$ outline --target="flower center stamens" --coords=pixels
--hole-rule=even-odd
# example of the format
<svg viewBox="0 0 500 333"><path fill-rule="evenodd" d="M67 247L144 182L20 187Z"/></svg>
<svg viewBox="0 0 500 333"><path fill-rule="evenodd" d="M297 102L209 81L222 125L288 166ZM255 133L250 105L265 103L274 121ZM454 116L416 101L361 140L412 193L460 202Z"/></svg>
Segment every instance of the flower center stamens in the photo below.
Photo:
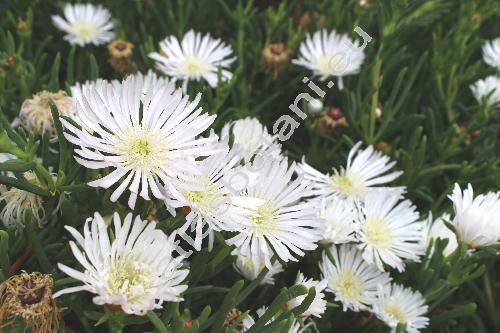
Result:
<svg viewBox="0 0 500 333"><path fill-rule="evenodd" d="M371 217L367 219L363 228L363 231L367 239L367 243L381 249L389 249L392 245L393 235L392 237L392 232L386 220L381 218Z"/></svg>
<svg viewBox="0 0 500 333"><path fill-rule="evenodd" d="M401 308L397 306L392 304L389 304L384 307L386 312L391 315L400 323L406 323L407 319L407 317L405 313Z"/></svg>
<svg viewBox="0 0 500 333"><path fill-rule="evenodd" d="M75 22L73 25L73 30L74 34L84 39L90 39L94 37L96 33L97 30L96 30L95 26L85 22Z"/></svg>
<svg viewBox="0 0 500 333"><path fill-rule="evenodd" d="M339 272L337 284L338 285L339 293L348 299L358 301L362 300L363 284L360 278L351 270L347 270L340 273Z"/></svg>
<svg viewBox="0 0 500 333"><path fill-rule="evenodd" d="M108 281L108 285L109 291L113 294L125 295L129 301L145 296L147 292L152 286L151 275L151 271L147 266L135 261L131 259L120 259L111 266L110 269Z"/></svg>

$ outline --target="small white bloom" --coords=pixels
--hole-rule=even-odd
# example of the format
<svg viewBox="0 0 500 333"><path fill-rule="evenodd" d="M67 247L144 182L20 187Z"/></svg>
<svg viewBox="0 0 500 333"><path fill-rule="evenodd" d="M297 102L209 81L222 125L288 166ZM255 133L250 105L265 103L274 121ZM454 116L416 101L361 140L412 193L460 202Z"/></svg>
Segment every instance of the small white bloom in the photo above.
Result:
<svg viewBox="0 0 500 333"><path fill-rule="evenodd" d="M46 132L48 132L51 138L55 138L57 134L55 129L49 102L53 102L61 116L71 116L73 111L72 106L72 98L66 95L65 91L58 91L57 93L53 93L46 91L42 91L37 93L30 99L24 101L21 107L19 117L21 123L26 129L42 136Z"/></svg>
<svg viewBox="0 0 500 333"><path fill-rule="evenodd" d="M109 174L102 178L90 182L89 186L108 188L116 183L121 183L111 195L111 202L116 201L128 187L130 194L128 205L133 208L139 195L146 200L150 200L149 195L150 189L155 198L165 200L170 198L166 195L180 198L178 178L186 181L193 180L194 176L200 173L195 158L209 156L216 152L215 148L217 143L214 138L197 137L208 128L215 119L215 115L202 114L201 108L196 109L201 97L199 94L193 102L189 102L189 96L183 96L180 90L172 91L172 85L150 86L146 92L143 76L130 76L118 85L104 81L99 86L91 86L83 91L81 101L75 105L83 131L63 119L62 123L66 129L66 139L79 147L75 152L75 161L90 169L115 168Z"/></svg>
<svg viewBox="0 0 500 333"><path fill-rule="evenodd" d="M262 270L266 267L264 258L253 258L250 256L245 256L241 254L236 251L234 251L233 255L237 255L237 259L234 265L235 270L246 279L251 281L255 280ZM274 285L274 276L284 270L282 266L277 259L272 265L268 272L265 276L260 284L263 285L265 284Z"/></svg>
<svg viewBox="0 0 500 333"><path fill-rule="evenodd" d="M397 284L393 284L385 288L379 290L378 299L373 305L372 311L378 318L386 323L391 329L391 333L396 332L397 325L400 323L406 325L406 332L411 333L419 333L420 330L428 326L429 320L425 315L428 309L424 298L421 293L402 286Z"/></svg>
<svg viewBox="0 0 500 333"><path fill-rule="evenodd" d="M321 199L320 208L320 214L319 216L324 222L323 242L328 243L336 243L334 244L346 243L356 241L356 237L355 233L359 228L359 224L357 210L352 200L347 200L333 196L322 200Z"/></svg>
<svg viewBox="0 0 500 333"><path fill-rule="evenodd" d="M4 201L5 205L0 214L0 219L6 227L11 227L19 230L24 228L24 220L25 214L29 211L34 222L41 224L45 216L42 196L13 187L9 189L1 183L0 188L0 202ZM23 174L27 181L35 185L40 185L39 181L34 173L30 171Z"/></svg>
<svg viewBox="0 0 500 333"><path fill-rule="evenodd" d="M259 170L257 181L252 181L250 186L243 193L250 199L260 199L261 203L253 211L252 216L235 228L241 232L226 242L231 245L235 245L243 255L264 256L267 267L272 267L269 259L272 253L271 245L277 255L284 261L298 261L294 255L303 256L305 251L313 250L318 246L314 243L321 239L321 231L322 223L316 216L313 204L299 201L308 195L308 183L299 178L292 180L295 164L289 167L287 159L272 159L265 156L260 157L252 162Z"/></svg>
<svg viewBox="0 0 500 333"><path fill-rule="evenodd" d="M241 158L234 150L230 150L225 143L220 143L221 152L208 157L199 163L200 174L195 179L182 182L180 193L181 200L167 200L166 203L174 208L189 207L190 211L186 218L185 224L179 228L178 233L198 251L201 251L202 241L207 235L209 239L208 249L212 250L214 238L214 231L233 231L233 225L238 225L244 221L250 213L245 206L253 207L252 201L239 196L228 188L227 176L239 162ZM189 229L195 232L195 240L185 232Z"/></svg>
<svg viewBox="0 0 500 333"><path fill-rule="evenodd" d="M453 192L449 197L453 203L455 215L451 223L453 224L456 230L458 240L473 248L478 247L495 245L500 243L500 221L498 220L500 215L500 192L495 193L491 192L473 197L473 187L469 184L467 188L462 192L459 185L456 183Z"/></svg>
<svg viewBox="0 0 500 333"><path fill-rule="evenodd" d="M229 139L231 133L233 137L233 147L240 149L245 162L249 162L256 154L265 154L276 158L281 152L276 136L271 136L265 126L256 118L247 117L233 122L226 123L221 132L221 137Z"/></svg>
<svg viewBox="0 0 500 333"><path fill-rule="evenodd" d="M402 171L396 171L387 173L397 162L391 161L389 157L384 155L380 152L374 150L373 146L370 146L364 150L359 150L362 143L358 142L350 151L348 156L346 168L335 170L333 175L321 173L306 163L304 157L300 166L300 172L304 178L313 182L314 193L324 198L333 194L341 196L346 198L349 197L357 199L361 199L375 186L389 183L401 175ZM401 192L403 188L394 188Z"/></svg>
<svg viewBox="0 0 500 333"><path fill-rule="evenodd" d="M385 286L389 284L391 280L388 273L379 271L374 265L370 265L363 259L362 254L354 245L343 244L339 246L332 245L330 249L333 261L332 262L324 251L320 268L324 278L327 283L327 291L332 292L335 296L335 300L342 302L344 311L348 309L355 311L365 310L376 300L377 290L377 286Z"/></svg>
<svg viewBox="0 0 500 333"><path fill-rule="evenodd" d="M71 44L82 46L89 44L99 45L110 41L114 38L113 25L111 21L111 16L108 10L99 5L98 7L91 4L66 4L64 8L64 18L57 15L52 16L53 24L59 29L67 33L64 38Z"/></svg>
<svg viewBox="0 0 500 333"><path fill-rule="evenodd" d="M143 84L142 89L143 98L144 97L153 90L158 89L163 86L166 86L169 91L175 91L175 84L167 78L159 76L150 69L145 75L140 72L130 75L136 80L142 80ZM98 93L103 93L103 88L102 90L103 82L107 81L102 79L98 79L94 81L86 81L83 83L77 83L70 87L71 95L74 98L81 104L83 103L82 97L83 99L84 92L94 87ZM117 80L109 81L115 89L121 89L122 85L121 81Z"/></svg>
<svg viewBox="0 0 500 333"><path fill-rule="evenodd" d="M498 76L492 75L477 81L474 84L470 85L470 89L471 89L474 96L479 103L482 103L484 99L486 99L485 103L489 106L493 105L500 102L500 77Z"/></svg>
<svg viewBox="0 0 500 333"><path fill-rule="evenodd" d="M449 222L451 219L450 215L445 213L440 217L433 221L433 218L430 212L425 227L426 231L424 233L426 236L426 248L431 241L439 238L443 240L447 239L448 243L443 252L445 256L447 256L454 252L458 245L457 239L455 234L445 225L445 221Z"/></svg>
<svg viewBox="0 0 500 333"><path fill-rule="evenodd" d="M325 30L315 32L312 36L308 35L306 39L300 46L298 59L291 60L295 64L304 67L310 70L323 81L332 76L339 77L339 88L342 89L342 77L358 73L363 62L364 58L364 53L360 46L359 41L354 42L345 34L338 34L334 29L329 33Z"/></svg>
<svg viewBox="0 0 500 333"><path fill-rule="evenodd" d="M402 198L401 194L383 189L374 190L367 194L361 208L360 219L359 241L362 243L358 247L363 250L363 257L369 264L375 264L380 270L384 270L383 264L385 263L401 272L404 271L404 266L403 259L409 259L414 261L418 261L420 256L424 254L425 248L423 225L419 220L419 215L415 208L409 200L400 201Z"/></svg>
<svg viewBox="0 0 500 333"><path fill-rule="evenodd" d="M327 284L326 280L319 281L312 279L306 279L304 275L300 271L295 282L296 285L302 285L309 289L314 287L316 292L315 298L307 310L302 313L301 316L304 317L314 316L320 318L322 314L326 311L326 301L324 298L324 294L322 291L326 288ZM305 299L306 295L302 295L292 299L287 302L286 305L288 309L292 309L300 305Z"/></svg>
<svg viewBox="0 0 500 333"><path fill-rule="evenodd" d="M141 220L138 215L133 221L132 213L128 214L122 223L117 213L113 216L114 234L115 239L111 242L105 222L99 213L95 213L94 218L88 218L85 224L83 235L71 226L65 227L78 242L70 241L70 246L75 257L85 270L81 272L62 264L58 264L59 269L71 277L85 283L80 286L66 288L55 293L54 297L83 290L96 294L93 300L97 305L112 304L121 306L122 310L129 314L144 315L147 311L161 308L164 301L171 302L178 302L183 300L179 295L187 289L187 285L181 284L189 273L188 269L181 269L183 256L173 257L173 253L176 249L175 234L168 237L160 230L155 229L156 223Z"/></svg>
<svg viewBox="0 0 500 333"><path fill-rule="evenodd" d="M160 53L154 52L148 56L156 61L157 68L165 74L177 80L183 80L183 91L187 90L187 81L205 79L212 88L217 86L219 66L221 69L221 78L225 81L231 79L232 74L228 69L231 64L236 60L231 56L233 52L231 46L227 45L219 39L214 39L208 34L203 35L190 29L180 42L175 36L169 36L160 42Z"/></svg>
<svg viewBox="0 0 500 333"><path fill-rule="evenodd" d="M494 67L500 70L500 38L497 38L492 40L485 43L482 48L484 61L489 65Z"/></svg>

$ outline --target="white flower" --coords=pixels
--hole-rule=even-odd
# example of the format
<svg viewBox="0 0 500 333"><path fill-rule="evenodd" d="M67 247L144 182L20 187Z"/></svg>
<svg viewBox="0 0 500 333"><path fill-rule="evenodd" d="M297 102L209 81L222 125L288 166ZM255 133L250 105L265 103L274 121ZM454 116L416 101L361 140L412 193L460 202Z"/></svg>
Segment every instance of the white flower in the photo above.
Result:
<svg viewBox="0 0 500 333"><path fill-rule="evenodd" d="M175 91L175 84L167 78L163 77L159 77L157 74L150 70L145 74L139 72L129 76L135 77L135 80L142 80L143 83L142 88L143 97L146 97L149 92L153 90L158 89L163 86L165 86L171 91ZM77 99L79 103L83 103L82 98L84 94L84 91L95 88L98 93L103 93L102 86L105 81L107 80L99 79L95 81L86 81L83 83L77 83L70 87L71 95L73 98ZM115 89L119 89L123 86L119 80L112 80L110 82Z"/></svg>
<svg viewBox="0 0 500 333"><path fill-rule="evenodd" d="M470 89L471 89L474 96L479 103L483 103L483 99L486 99L485 103L489 106L493 105L500 102L500 77L498 76L492 75L477 81L474 84L470 85Z"/></svg>
<svg viewBox="0 0 500 333"><path fill-rule="evenodd" d="M276 157L281 153L279 145L277 142L277 137L270 135L266 127L255 118L249 117L232 122L226 123L221 132L221 138L229 138L231 133L233 137L233 147L238 147L241 151L241 153L245 162L249 162L256 154L264 154Z"/></svg>
<svg viewBox="0 0 500 333"><path fill-rule="evenodd" d="M425 250L423 227L422 223L418 221L419 215L415 208L409 200L400 201L403 197L398 193L382 189L372 191L366 195L360 214L360 220L361 224L359 232L359 248L363 250L363 257L369 264L375 264L380 270L384 270L383 264L385 263L401 272L404 271L403 259L409 259L414 261L418 261L420 256L424 254Z"/></svg>
<svg viewBox="0 0 500 333"><path fill-rule="evenodd" d="M212 249L214 238L214 231L233 231L233 225L238 225L244 221L250 213L245 207L249 205L253 208L252 201L237 195L227 186L229 182L226 177L241 158L234 150L230 150L225 143L221 143L221 152L208 157L199 163L200 174L195 179L183 182L180 192L181 200L167 200L167 204L175 208L186 206L190 208L190 212L186 217L186 222L178 230L179 235L198 251L201 251L202 241L208 234L209 241L208 250ZM185 232L189 229L195 232L194 240Z"/></svg>
<svg viewBox="0 0 500 333"><path fill-rule="evenodd" d="M12 227L18 230L24 228L24 218L26 213L30 211L33 222L41 224L45 216L42 197L36 194L13 187L9 189L1 183L0 188L0 202L5 201L5 205L0 214L0 219L6 227ZM40 185L39 181L34 173L30 171L23 174L27 181L35 185Z"/></svg>
<svg viewBox="0 0 500 333"><path fill-rule="evenodd" d="M265 267L265 262L264 258L259 258L255 259L250 256L245 256L241 254L234 250L234 255L238 255L234 266L235 270L246 279L252 281L256 279L257 277ZM274 276L284 270L282 266L277 259L272 265L272 266L266 274L260 284L263 285L265 284L274 285Z"/></svg>
<svg viewBox="0 0 500 333"><path fill-rule="evenodd" d="M400 323L406 325L406 332L411 333L419 333L420 330L428 326L429 320L425 315L428 309L424 299L421 293L402 286L397 284L393 284L379 291L378 298L373 305L372 312L381 320L391 327L391 333L396 332L397 325Z"/></svg>
<svg viewBox="0 0 500 333"><path fill-rule="evenodd" d="M445 225L444 221L451 222L451 218L449 214L444 214L440 217L433 221L433 218L430 212L425 227L426 232L425 230L424 234L426 235L426 247L430 244L431 240L440 239L444 240L448 239L448 243L445 248L443 252L445 256L447 256L454 252L458 245L457 239L455 234Z"/></svg>
<svg viewBox="0 0 500 333"><path fill-rule="evenodd" d="M26 99L21 106L19 117L21 123L26 129L42 136L46 132L48 132L51 138L55 138L57 134L54 124L50 107L49 102L53 102L61 116L71 116L73 111L72 106L72 98L66 95L65 91L58 91L57 93L53 93L46 91L37 92L31 99Z"/></svg>
<svg viewBox="0 0 500 333"><path fill-rule="evenodd" d="M478 247L494 245L500 243L500 223L499 219L500 213L500 192L495 193L491 192L473 197L473 189L470 183L463 193L458 184L456 184L453 193L448 197L452 200L455 212L455 216L451 222L456 229L457 236L458 240L473 248Z"/></svg>
<svg viewBox="0 0 500 333"><path fill-rule="evenodd" d="M321 200L320 207L320 214L319 216L324 222L323 242L328 243L333 243L337 244L342 243L346 243L356 241L356 237L355 232L359 229L359 224L357 210L352 200L347 200L337 197L331 197Z"/></svg>
<svg viewBox="0 0 500 333"><path fill-rule="evenodd" d="M495 67L499 70L500 70L500 38L497 38L492 40L485 43L482 48L484 61L489 65Z"/></svg>
<svg viewBox="0 0 500 333"><path fill-rule="evenodd" d="M328 285L326 290L333 293L336 301L340 301L343 305L344 312L348 309L355 311L365 310L376 300L377 290L377 286L385 286L389 284L391 280L388 273L381 272L373 265L368 264L363 258L361 252L353 245L344 244L339 246L331 245L330 252L332 256L333 263L324 251L320 268L324 278Z"/></svg>
<svg viewBox="0 0 500 333"><path fill-rule="evenodd" d="M299 201L308 195L308 184L300 178L292 180L292 176L295 169L295 163L290 168L286 159L273 159L263 156L253 161L253 166L259 169L258 180L250 182L251 186L246 189L244 194L250 198L261 200L261 204L254 209L252 216L239 226L235 227L241 232L226 242L231 245L235 245L243 255L255 257L264 256L267 267L271 267L270 257L272 252L271 245L275 252L283 261L297 261L294 255L303 256L305 250L313 250L318 246L314 243L321 239L321 221L315 217L314 206L310 203Z"/></svg>
<svg viewBox="0 0 500 333"><path fill-rule="evenodd" d="M111 41L115 36L109 11L101 6L95 6L91 4L66 4L64 8L64 18L56 15L52 16L52 21L57 28L67 33L64 38L71 44L82 46L89 44L99 45Z"/></svg>
<svg viewBox="0 0 500 333"><path fill-rule="evenodd" d="M326 311L326 301L324 298L324 294L322 291L326 288L327 284L326 280L318 281L311 279L306 279L304 275L300 271L295 282L296 285L302 285L309 289L314 287L316 292L315 298L307 310L302 313L301 316L304 317L314 316L320 318L322 314ZM286 303L287 309L292 309L298 306L303 302L307 295L303 295L294 298L290 300Z"/></svg>
<svg viewBox="0 0 500 333"><path fill-rule="evenodd" d="M304 159L300 165L300 173L303 174L304 178L313 182L313 187L315 194L323 197L327 197L333 194L358 199L362 199L374 186L388 183L400 176L403 172L399 171L387 173L397 162L391 161L389 157L384 155L370 146L364 150L358 150L362 143L358 142L350 151L348 156L346 168L335 170L333 175L321 173L307 164ZM402 188L395 188L400 192Z"/></svg>
<svg viewBox="0 0 500 333"><path fill-rule="evenodd" d="M295 64L304 67L310 70L323 81L332 76L339 77L339 88L342 89L342 77L358 73L365 56L360 46L359 41L354 42L345 34L338 34L334 29L329 33L325 30L315 32L312 36L308 35L306 39L300 46L298 59L291 60Z"/></svg>
<svg viewBox="0 0 500 333"><path fill-rule="evenodd" d="M231 56L233 52L231 47L220 40L212 38L209 33L205 35L189 30L180 42L175 36L169 36L160 42L160 53L154 52L148 55L156 61L157 68L165 74L177 80L183 80L183 91L187 90L188 81L204 79L208 82L211 87L216 87L218 82L218 76L219 66L221 69L221 79L225 81L231 79L232 74L228 69L230 65L234 62L235 58Z"/></svg>
<svg viewBox="0 0 500 333"><path fill-rule="evenodd" d="M81 102L76 105L82 131L63 119L62 122L67 131L66 136L69 141L77 146L75 160L87 168L96 169L113 168L111 172L102 178L89 182L89 186L108 188L116 183L121 183L112 194L110 198L112 202L116 201L127 188L131 192L128 203L130 207L134 207L138 194L146 200L150 200L149 195L150 190L155 198L166 200L168 196L179 196L178 177L187 182L199 173L196 158L213 154L216 143L214 138L203 138L198 136L206 130L215 119L215 115L202 114L201 108L195 109L200 99L200 95L192 102L178 90L174 92L169 84L158 87L150 87L148 91L144 90L144 82L142 76L130 76L118 85L103 81L99 91L95 85L83 90Z"/></svg>
<svg viewBox="0 0 500 333"><path fill-rule="evenodd" d="M66 288L55 293L54 297L83 290L96 294L93 300L97 305L109 304L120 305L123 311L129 314L144 315L147 311L161 308L162 302L178 302L182 300L180 294L187 289L187 285L181 284L189 273L188 269L181 269L183 256L173 257L173 253L176 248L175 233L168 237L160 230L155 229L156 223L141 220L138 215L134 220L131 213L127 215L122 223L117 213L114 214L113 222L114 226L114 241L110 240L105 222L99 213L95 213L94 218L88 218L85 224L83 235L69 225L65 227L77 241L78 246L74 241L70 241L70 247L75 257L85 270L81 272L62 264L58 264L59 269L71 277L85 283L80 286Z"/></svg>
<svg viewBox="0 0 500 333"><path fill-rule="evenodd" d="M77 104L84 105L83 97L85 92L95 89L96 92L99 93L101 98L104 99L104 91L103 86L107 81L103 79L98 79L94 81L86 81L83 83L77 83L70 87L71 95L74 99L73 108L71 115L77 123L81 123L79 120L79 109ZM175 91L175 84L166 78L157 76L153 71L149 70L145 75L139 72L130 76L134 77L134 80L142 80L143 83L142 88L142 97L143 103L147 103L147 98L149 94L152 94L161 87L165 86L168 91ZM121 81L117 80L113 80L109 82L116 91L120 90L123 86ZM92 133L91 129L85 129L87 130Z"/></svg>

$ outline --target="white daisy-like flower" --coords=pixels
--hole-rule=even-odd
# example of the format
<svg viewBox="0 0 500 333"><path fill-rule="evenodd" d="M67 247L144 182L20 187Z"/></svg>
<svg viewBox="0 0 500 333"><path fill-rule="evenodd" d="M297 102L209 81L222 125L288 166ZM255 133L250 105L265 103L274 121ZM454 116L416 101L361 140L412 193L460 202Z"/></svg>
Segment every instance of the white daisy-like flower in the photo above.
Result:
<svg viewBox="0 0 500 333"><path fill-rule="evenodd" d="M175 84L167 78L160 77L150 69L146 74L138 73L131 75L136 80L142 80L143 84L142 87L142 98L144 99L144 103L147 102L146 97L154 91L164 86L170 91L175 91ZM79 123L78 104L84 105L83 99L84 91L94 89L100 94L104 93L103 87L103 83L108 82L103 79L98 79L94 81L86 81L83 83L77 83L69 88L72 96L74 100L73 105L73 110L71 115L77 123ZM113 87L114 89L118 90L122 88L122 83L118 80L113 80L109 82ZM101 94L101 98L105 97Z"/></svg>
<svg viewBox="0 0 500 333"><path fill-rule="evenodd" d="M246 279L250 281L255 280L265 267L265 262L264 258L259 258L255 259L250 256L245 256L241 254L236 251L234 251L233 255L237 255L237 258L233 266L234 266L235 270ZM279 273L283 271L282 265L276 260L266 274L260 284L263 285L265 284L274 285L274 276Z"/></svg>
<svg viewBox="0 0 500 333"><path fill-rule="evenodd" d="M37 134L42 135L46 132L50 135L51 138L55 138L57 134L54 124L50 107L49 102L53 102L61 116L71 116L73 113L72 103L73 101L71 97L66 95L65 91L60 91L53 93L46 91L42 91L37 93L31 98L24 101L20 109L19 118L21 124L28 130Z"/></svg>
<svg viewBox="0 0 500 333"><path fill-rule="evenodd" d="M52 16L53 25L67 34L63 37L71 44L75 44L81 46L88 44L100 45L111 41L115 36L113 29L113 25L109 11L101 6L95 6L91 4L66 4L64 8L64 18L57 15Z"/></svg>
<svg viewBox="0 0 500 333"><path fill-rule="evenodd" d="M174 91L175 89L175 84L167 78L159 76L150 69L146 74L140 72L130 75L137 80L142 80L143 84L142 89L143 97L146 97L149 92L155 89L158 89L163 86L167 86L169 90ZM79 103L83 103L82 98L85 90L87 90L93 87L100 93L103 93L102 87L103 83L107 80L99 79L94 81L86 81L83 83L77 83L70 87L71 95L73 98L77 99ZM117 80L113 80L109 82L117 89L121 89L119 88L122 87L121 81Z"/></svg>
<svg viewBox="0 0 500 333"><path fill-rule="evenodd" d="M487 64L500 70L500 38L497 38L492 40L485 43L482 48L483 54L483 58L484 60Z"/></svg>
<svg viewBox="0 0 500 333"><path fill-rule="evenodd" d="M402 272L405 266L402 260L407 259L415 261L419 261L420 256L424 254L425 250L425 239L423 227L423 223L419 220L419 215L415 208L409 200L405 200L401 201L402 197L400 193L383 189L372 191L366 195L360 213L360 227L358 236L360 243L359 248L363 250L363 257L369 264L375 264L380 270L384 270L384 263Z"/></svg>
<svg viewBox="0 0 500 333"><path fill-rule="evenodd" d="M391 161L389 157L376 150L371 146L363 150L358 150L363 142L358 142L350 151L348 156L346 169L334 170L334 174L323 174L306 163L304 157L299 167L300 172L305 179L313 182L314 193L323 198L333 195L338 195L345 198L361 199L375 186L389 183L401 175L402 171L396 171L387 173L397 162ZM403 188L395 188L399 192Z"/></svg>
<svg viewBox="0 0 500 333"><path fill-rule="evenodd" d="M240 232L226 242L231 245L235 245L244 256L251 256L255 258L264 257L267 267L272 268L270 259L272 253L271 246L276 254L284 261L297 261L295 255L303 257L304 251L313 250L317 247L316 242L321 239L322 222L316 218L314 206L310 203L301 201L308 193L308 183L299 178L292 180L295 164L289 167L287 159L274 159L264 156L260 157L252 163L259 166L258 180L251 182L251 186L246 189L243 194L253 199L260 199L262 203L254 210L252 216L235 228Z"/></svg>
<svg viewBox="0 0 500 333"><path fill-rule="evenodd" d="M485 100L486 105L490 106L500 102L500 76L490 75L484 79L480 79L470 86L470 88L474 96L479 103L483 103Z"/></svg>
<svg viewBox="0 0 500 333"><path fill-rule="evenodd" d="M241 154L245 162L249 162L256 154L265 154L276 158L281 152L280 146L277 142L277 136L270 135L265 126L256 118L248 117L231 122L226 123L221 132L221 138L229 138L231 134L233 137L233 147L237 146L241 150Z"/></svg>
<svg viewBox="0 0 500 333"><path fill-rule="evenodd" d="M246 197L241 197L232 192L228 185L227 176L239 162L241 158L234 150L230 150L225 143L221 143L221 152L208 157L199 163L200 174L195 179L183 182L180 194L182 198L178 200L167 200L167 204L175 208L184 207L189 207L190 211L186 218L185 224L179 228L178 234L194 247L197 251L201 251L202 241L207 235L209 239L208 249L212 250L214 238L214 231L233 231L234 225L238 225L244 221L250 213L247 208L253 208L261 202L253 201ZM190 232L195 232L194 240L186 232L189 227Z"/></svg>
<svg viewBox="0 0 500 333"><path fill-rule="evenodd" d="M491 192L479 195L474 198L472 186L469 183L467 188L463 192L458 184L455 184L453 192L449 197L453 203L455 215L451 222L455 227L458 240L465 243L472 248L495 245L500 243L500 224L499 220L500 212L500 192L495 193Z"/></svg>
<svg viewBox="0 0 500 333"><path fill-rule="evenodd" d="M363 51L360 47L359 41L354 42L345 34L340 34L333 30L329 33L325 30L315 32L312 36L308 35L306 39L300 46L298 59L291 60L295 64L304 67L310 70L323 81L332 76L338 77L340 90L343 86L342 79L344 76L356 74L359 72L365 56Z"/></svg>
<svg viewBox="0 0 500 333"><path fill-rule="evenodd" d="M302 285L309 289L314 287L316 292L315 298L307 310L302 313L301 316L306 318L310 316L314 316L320 318L322 314L326 311L326 301L324 298L324 293L322 292L327 286L327 280L318 281L313 279L306 279L304 275L300 271L295 282L296 285ZM292 309L300 305L305 299L306 295L302 295L289 300L286 304L287 309Z"/></svg>
<svg viewBox="0 0 500 333"><path fill-rule="evenodd" d="M428 326L429 320L425 315L428 309L424 298L421 293L402 286L397 284L393 284L379 290L377 301L373 304L372 311L378 318L386 323L391 329L391 333L396 332L397 324L406 324L406 332L411 333L419 333L420 330Z"/></svg>
<svg viewBox="0 0 500 333"><path fill-rule="evenodd" d="M359 228L358 214L354 202L350 200L343 199L339 197L331 196L320 201L320 212L319 216L324 222L323 243L332 243L336 244L352 242L356 241L356 232Z"/></svg>
<svg viewBox="0 0 500 333"><path fill-rule="evenodd" d="M445 248L443 252L445 256L447 256L454 252L458 245L457 239L455 233L446 226L445 221L451 221L451 216L446 213L440 217L434 220L430 212L425 226L426 243L426 247L429 246L430 242L437 239L448 240L447 246Z"/></svg>
<svg viewBox="0 0 500 333"><path fill-rule="evenodd" d="M93 299L94 303L100 305L107 304L120 305L123 311L129 314L144 315L147 311L161 308L163 302L178 302L182 301L180 294L187 289L187 285L181 284L189 273L188 269L181 269L183 256L173 257L176 250L175 233L168 237L160 230L156 229L156 222L142 221L138 215L134 220L130 212L122 222L116 212L113 218L114 232L114 241L110 240L105 222L99 213L95 213L94 217L86 220L83 235L71 226L65 227L75 239L77 243L70 241L70 247L75 257L85 270L81 272L63 264L58 264L59 269L71 277L84 283L80 286L66 288L55 293L55 297L84 290L96 294Z"/></svg>
<svg viewBox="0 0 500 333"><path fill-rule="evenodd" d="M388 273L382 272L373 265L368 264L363 258L361 252L353 245L344 244L339 246L331 245L330 252L332 256L333 263L324 251L320 268L324 279L327 283L327 291L332 292L335 296L335 300L342 303L344 311L348 309L358 312L358 311L365 310L376 300L377 292L377 286L386 286L390 283L391 279Z"/></svg>
<svg viewBox="0 0 500 333"><path fill-rule="evenodd" d="M5 206L0 213L0 219L6 227L11 227L19 230L24 228L24 219L27 212L31 212L31 217L35 223L41 224L45 216L45 211L43 205L43 198L36 194L13 187L9 189L4 185L0 183L0 202L5 202ZM25 179L32 184L40 186L40 184L36 176L32 171L24 172Z"/></svg>
<svg viewBox="0 0 500 333"><path fill-rule="evenodd" d="M89 182L89 186L108 188L116 183L121 183L110 196L111 202L116 201L128 187L130 194L128 205L133 208L139 195L146 200L150 200L149 194L150 190L155 198L166 200L170 196L181 198L177 184L183 184L177 180L192 181L200 172L195 158L211 155L216 152L217 143L215 137L207 138L199 137L214 121L215 115L202 114L201 108L196 109L201 97L199 94L193 102L179 90L173 91L170 85L155 87L150 86L148 91L144 91L144 79L140 76L130 76L118 85L103 81L99 91L95 85L83 90L82 101L76 105L78 115L82 129L76 127L66 120L62 120L68 141L80 147L75 150L75 160L87 168L96 169L113 168L111 172L102 178Z"/></svg>
<svg viewBox="0 0 500 333"><path fill-rule="evenodd" d="M218 83L218 75L219 67L221 70L221 79L225 81L232 79L232 74L228 69L231 64L235 61L235 57L231 57L233 52L232 48L219 39L214 39L208 34L203 35L190 29L180 42L175 36L169 36L160 42L160 52L152 52L149 56L156 61L157 68L165 74L177 80L183 81L183 90L186 91L188 82L192 80L199 80L203 79L207 81L211 87L216 87Z"/></svg>

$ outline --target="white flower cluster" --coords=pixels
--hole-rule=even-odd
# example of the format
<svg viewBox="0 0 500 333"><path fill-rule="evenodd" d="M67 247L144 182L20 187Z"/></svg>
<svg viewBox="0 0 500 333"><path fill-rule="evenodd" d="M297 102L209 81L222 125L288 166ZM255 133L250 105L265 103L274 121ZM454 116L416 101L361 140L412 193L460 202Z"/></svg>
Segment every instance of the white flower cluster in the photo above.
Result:
<svg viewBox="0 0 500 333"><path fill-rule="evenodd" d="M497 105L500 101L500 77L497 72L497 75L490 75L484 79L480 79L470 86L471 89L474 96L479 103L484 103L488 106ZM484 44L482 49L483 53L483 58L486 63L500 71L500 38L496 38L496 39L489 41Z"/></svg>
<svg viewBox="0 0 500 333"><path fill-rule="evenodd" d="M188 286L184 282L189 272L187 254L177 245L182 239L196 251L202 251L204 239L211 251L217 233L227 236L225 243L234 247L235 271L251 281L267 269L260 284L274 284L275 276L284 270L283 264L298 260L321 243L328 246L319 265L323 279L315 280L298 273L296 283L316 290L316 298L302 315L304 320L321 316L326 310L325 292L332 293L345 311L370 311L395 330L398 324L405 324L407 332L414 333L428 325L427 306L421 293L391 282L390 271L404 272L407 261L419 261L431 239L442 238L449 240L444 255L450 255L462 241L472 249L500 243L500 224L495 220L500 214L500 193L490 193L474 198L471 185L463 193L457 184L451 196L455 210L454 218L445 215L433 222L431 213L427 223L422 221L414 205L404 197L405 187L386 187L403 173L392 170L396 163L370 145L363 150L361 141L354 145L348 155L345 166L325 174L315 169L303 159L301 163L290 162L284 155L278 140L256 118L247 118L227 123L218 136L211 128L217 115L205 113L199 106L201 94L192 99L186 94L188 81L205 79L212 88L221 80L230 80L233 74L227 69L234 61L231 47L220 40L190 30L181 41L171 35L160 43L161 52L149 54L160 70L173 80L161 78L152 72L132 75L121 81L99 80L71 86L73 107L64 114L74 119L61 119L66 139L75 146L74 159L87 169L102 170L101 175L87 184L110 190L110 202L117 202L127 191L129 208L156 199L173 215L182 212L186 221L169 236L155 227L157 223L128 215L123 220L115 212L111 228L98 213L88 219L81 233L72 227L65 227L75 240L70 242L71 251L84 270L80 271L61 263L59 267L64 273L84 284L60 290L54 297L83 290L95 294L94 303L120 306L125 313L141 315L161 307L163 302L179 302ZM353 52L349 45L355 45L347 36L321 31L307 38L300 48L300 56L294 62L311 70L323 80L331 76L341 77L359 72L364 56L363 51ZM76 45L105 43L114 37L109 13L105 8L79 4L64 6L65 19L54 15L53 23L68 34L65 39ZM44 212L40 196L2 186L0 200L7 204L0 214L3 221L19 222L27 209L42 220ZM478 101L487 96L490 104L500 101L499 77L492 77L471 87ZM487 43L483 49L485 62L498 68L500 61L500 39ZM287 301L286 309L296 308L305 299L304 295ZM23 114L27 123L34 120L29 111L41 109L30 104ZM42 130L51 130L51 115L45 111ZM303 326L298 321L293 323L290 332L302 332ZM245 328L252 326L253 318L245 318ZM447 228L445 221L454 225L456 235ZM175 80L182 80L182 88L176 89ZM350 51L349 58L339 57Z"/></svg>

